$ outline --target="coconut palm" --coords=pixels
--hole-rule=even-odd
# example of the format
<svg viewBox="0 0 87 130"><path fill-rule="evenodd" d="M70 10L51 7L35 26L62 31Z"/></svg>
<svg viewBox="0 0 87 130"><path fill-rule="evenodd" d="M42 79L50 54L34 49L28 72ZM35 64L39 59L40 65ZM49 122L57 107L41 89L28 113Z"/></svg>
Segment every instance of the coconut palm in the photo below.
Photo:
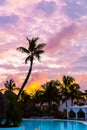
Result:
<svg viewBox="0 0 87 130"><path fill-rule="evenodd" d="M40 62L40 55L45 52L44 51L43 49L46 44L42 43L38 44L39 45L36 44L39 39L40 38L36 37L31 39L27 38L28 44L28 48L27 49L23 47L18 47L17 50L21 51L23 53L27 54L27 56L25 60L26 65L29 60L30 62L30 66L26 77L24 81L18 94L17 99L18 99L22 91L27 83L31 73L34 59L38 59Z"/></svg>
<svg viewBox="0 0 87 130"><path fill-rule="evenodd" d="M4 84L5 88L0 89L0 92L5 93L7 91L19 91L21 89L17 87L16 86L16 85L13 79L9 79L11 80L6 80Z"/></svg>
<svg viewBox="0 0 87 130"><path fill-rule="evenodd" d="M76 82L75 84L75 79L74 78L70 76L66 76L64 75L61 83L59 80L58 83L60 87L60 91L62 94L63 98L63 102L66 102L66 108L68 105L67 104L67 100L71 99L71 104L73 104L73 100L74 100L79 89L80 88L78 84Z"/></svg>
<svg viewBox="0 0 87 130"><path fill-rule="evenodd" d="M6 114L6 109L7 105L5 96L3 96L5 95L0 92L0 125L1 127L1 123L4 118L5 118Z"/></svg>
<svg viewBox="0 0 87 130"><path fill-rule="evenodd" d="M44 95L44 91L42 90L36 90L34 95L33 96L33 100L35 104L41 104L45 101L42 100L44 100L44 96L42 95Z"/></svg>
<svg viewBox="0 0 87 130"><path fill-rule="evenodd" d="M7 80L4 84L6 89L12 91L16 88L16 85L13 79L8 80L10 81Z"/></svg>
<svg viewBox="0 0 87 130"><path fill-rule="evenodd" d="M52 106L53 102L55 105L56 103L59 104L60 103L61 97L57 87L58 86L57 81L58 80L52 80L43 85L42 86L44 92L43 97L44 95L44 102L47 102L48 103L49 115L51 114L51 113L52 108L51 110Z"/></svg>
<svg viewBox="0 0 87 130"><path fill-rule="evenodd" d="M16 100L16 95L13 91L7 90L9 91L6 91L4 95L6 98L7 107L6 110L6 115L5 120L6 118L5 123L4 125L7 126L12 126L10 125L15 126L19 126L21 122L21 116L18 104Z"/></svg>
<svg viewBox="0 0 87 130"><path fill-rule="evenodd" d="M73 103L74 99L82 99L81 95L82 97L82 92L79 90L80 88L79 84L75 83L74 83L70 85L69 90L69 94L71 101L71 106L74 105L74 101Z"/></svg>
<svg viewBox="0 0 87 130"><path fill-rule="evenodd" d="M84 96L83 96L85 100L85 105L87 105L87 90L84 90Z"/></svg>

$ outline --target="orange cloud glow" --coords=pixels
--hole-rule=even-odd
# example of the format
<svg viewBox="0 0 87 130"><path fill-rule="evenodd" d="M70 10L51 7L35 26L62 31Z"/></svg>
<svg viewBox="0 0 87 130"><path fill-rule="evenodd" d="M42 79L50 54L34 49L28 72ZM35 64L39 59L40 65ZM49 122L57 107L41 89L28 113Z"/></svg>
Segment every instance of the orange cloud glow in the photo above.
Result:
<svg viewBox="0 0 87 130"><path fill-rule="evenodd" d="M33 84L32 82L29 86L28 85L25 89L28 94L34 94L36 90L40 89L40 83L39 82L35 82Z"/></svg>

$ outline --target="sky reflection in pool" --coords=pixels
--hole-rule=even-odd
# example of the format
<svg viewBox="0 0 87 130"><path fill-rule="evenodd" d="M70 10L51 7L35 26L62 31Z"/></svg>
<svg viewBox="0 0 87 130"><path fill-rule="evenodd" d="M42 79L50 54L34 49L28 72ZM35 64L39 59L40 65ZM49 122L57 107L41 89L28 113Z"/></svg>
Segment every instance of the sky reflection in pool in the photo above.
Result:
<svg viewBox="0 0 87 130"><path fill-rule="evenodd" d="M74 121L67 121L63 120L65 121L61 120L24 120L23 123L24 127L25 125L25 130L87 130L87 125L85 123Z"/></svg>

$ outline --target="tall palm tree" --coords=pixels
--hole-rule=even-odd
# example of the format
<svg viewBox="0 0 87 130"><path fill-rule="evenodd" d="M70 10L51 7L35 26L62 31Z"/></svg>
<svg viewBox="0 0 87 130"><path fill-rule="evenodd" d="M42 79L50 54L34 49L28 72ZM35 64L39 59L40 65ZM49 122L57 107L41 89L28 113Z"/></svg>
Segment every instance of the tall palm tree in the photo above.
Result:
<svg viewBox="0 0 87 130"><path fill-rule="evenodd" d="M58 86L57 81L58 80L52 80L43 85L42 86L44 92L43 97L44 95L44 102L47 102L48 104L49 114L50 116L51 112L52 103L56 103L59 104L61 99L61 97L59 91L57 87Z"/></svg>
<svg viewBox="0 0 87 130"><path fill-rule="evenodd" d="M6 120L4 125L10 126L8 125L10 125L10 122L12 122L16 125L17 122L19 124L21 120L21 118L19 110L18 111L17 106L18 108L16 99L17 95L12 91L15 90L16 90L16 85L13 79L9 80L10 81L7 80L4 84L6 89L5 90L4 97L5 95L6 101L6 118L5 116Z"/></svg>
<svg viewBox="0 0 87 130"><path fill-rule="evenodd" d="M43 49L46 44L42 43L38 44L39 45L36 44L39 39L40 38L36 37L31 39L27 38L28 44L28 48L27 49L23 47L19 47L16 49L22 52L22 53L26 53L27 54L27 58L25 60L26 65L29 60L30 62L30 66L26 77L23 83L17 96L17 101L22 91L27 83L30 76L32 70L33 62L35 58L39 60L40 62L40 55L45 52L44 51Z"/></svg>
<svg viewBox="0 0 87 130"><path fill-rule="evenodd" d="M69 90L69 96L71 100L71 106L75 105L74 104L73 100L74 102L74 99L81 99L82 97L81 98L82 94L80 90L79 91L80 87L79 84L75 83L74 83L70 85Z"/></svg>
<svg viewBox="0 0 87 130"><path fill-rule="evenodd" d="M67 108L68 104L67 104L67 100L71 99L71 104L73 104L73 100L76 93L79 90L80 87L79 86L77 83L75 83L75 79L72 77L71 76L65 76L64 74L63 79L62 79L62 82L58 81L58 83L60 87L60 91L62 93L62 96L63 96L63 102L66 102L66 108ZM77 89L75 90L75 89ZM76 90L77 90L77 91Z"/></svg>

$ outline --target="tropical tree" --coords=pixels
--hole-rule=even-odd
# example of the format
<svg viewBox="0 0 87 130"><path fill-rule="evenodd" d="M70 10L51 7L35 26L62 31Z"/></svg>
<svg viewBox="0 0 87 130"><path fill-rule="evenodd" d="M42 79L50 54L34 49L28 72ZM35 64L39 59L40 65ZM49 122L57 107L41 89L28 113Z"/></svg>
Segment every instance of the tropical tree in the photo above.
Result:
<svg viewBox="0 0 87 130"><path fill-rule="evenodd" d="M21 122L22 119L21 116L19 108L18 103L16 99L16 94L12 91L6 91L4 95L6 98L7 107L6 110L6 115L5 120L6 118L4 126L10 127L13 126L19 126Z"/></svg>
<svg viewBox="0 0 87 130"><path fill-rule="evenodd" d="M61 99L61 97L57 87L58 87L58 83L57 80L55 81L56 80L52 80L43 85L42 86L44 92L43 97L44 95L44 102L47 102L48 104L49 116L51 113L52 108L51 110L52 107L52 104L56 104L55 103L59 104Z"/></svg>
<svg viewBox="0 0 87 130"><path fill-rule="evenodd" d="M31 101L31 97L27 92L23 90L20 96L20 101L18 101L19 106L21 111L21 115L23 116L25 114L24 109L26 109L26 108Z"/></svg>
<svg viewBox="0 0 87 130"><path fill-rule="evenodd" d="M26 104L28 100L31 100L31 97L24 89L21 94L21 101L25 103Z"/></svg>
<svg viewBox="0 0 87 130"><path fill-rule="evenodd" d="M34 59L36 58L37 59L40 61L40 55L45 52L44 51L43 49L46 44L42 43L38 44L39 45L36 44L39 39L40 38L36 37L31 39L27 38L28 44L28 48L27 49L23 47L18 47L17 50L21 51L23 53L27 54L27 56L25 60L26 65L29 60L30 62L30 66L26 77L23 83L17 96L17 101L22 91L27 83L31 73Z"/></svg>
<svg viewBox="0 0 87 130"><path fill-rule="evenodd" d="M34 103L36 104L40 104L41 105L44 101L44 91L42 90L36 90L33 96L32 95Z"/></svg>
<svg viewBox="0 0 87 130"><path fill-rule="evenodd" d="M79 90L80 88L79 84L75 83L74 83L70 85L69 90L69 94L71 101L71 106L75 105L74 104L73 100L74 102L74 99L81 99L82 98L81 95L82 97L82 92Z"/></svg>
<svg viewBox="0 0 87 130"><path fill-rule="evenodd" d="M0 91L0 127L1 125L3 120L6 116L6 107L7 109L6 99L4 95L4 93L3 95Z"/></svg>
<svg viewBox="0 0 87 130"><path fill-rule="evenodd" d="M44 113L43 109L41 108L43 108L44 98L44 91L39 89L35 91L34 95L32 95L32 97L34 104L36 107L36 115L38 116L42 116Z"/></svg>
<svg viewBox="0 0 87 130"><path fill-rule="evenodd" d="M5 124L2 125L10 127L11 126L18 126L21 122L21 117L20 112L18 106L18 104L16 99L17 95L12 91L16 89L16 85L13 79L10 80L8 82L8 80L4 83L5 87L4 91L5 89L5 91L3 95L2 96L4 97L5 101L4 105L5 107L5 111L6 109L5 114L5 118L4 116L5 120ZM3 107L3 104L2 105Z"/></svg>
<svg viewBox="0 0 87 130"><path fill-rule="evenodd" d="M76 97L80 87L79 86L76 82L75 84L75 79L74 78L70 76L66 76L64 75L62 79L62 81L61 83L58 79L58 84L60 87L60 91L62 95L63 99L63 102L66 102L66 108L68 106L67 101L67 100L71 99L71 103L73 106L73 101Z"/></svg>
<svg viewBox="0 0 87 130"><path fill-rule="evenodd" d="M85 105L87 105L87 90L84 90L83 97L85 101Z"/></svg>
<svg viewBox="0 0 87 130"><path fill-rule="evenodd" d="M10 81L7 80L4 84L6 89L12 91L16 88L16 85L13 79L8 80Z"/></svg>
<svg viewBox="0 0 87 130"><path fill-rule="evenodd" d="M16 85L13 79L9 79L11 80L6 80L4 84L5 88L0 89L0 92L5 93L7 91L19 91L21 89L17 87L16 86Z"/></svg>

